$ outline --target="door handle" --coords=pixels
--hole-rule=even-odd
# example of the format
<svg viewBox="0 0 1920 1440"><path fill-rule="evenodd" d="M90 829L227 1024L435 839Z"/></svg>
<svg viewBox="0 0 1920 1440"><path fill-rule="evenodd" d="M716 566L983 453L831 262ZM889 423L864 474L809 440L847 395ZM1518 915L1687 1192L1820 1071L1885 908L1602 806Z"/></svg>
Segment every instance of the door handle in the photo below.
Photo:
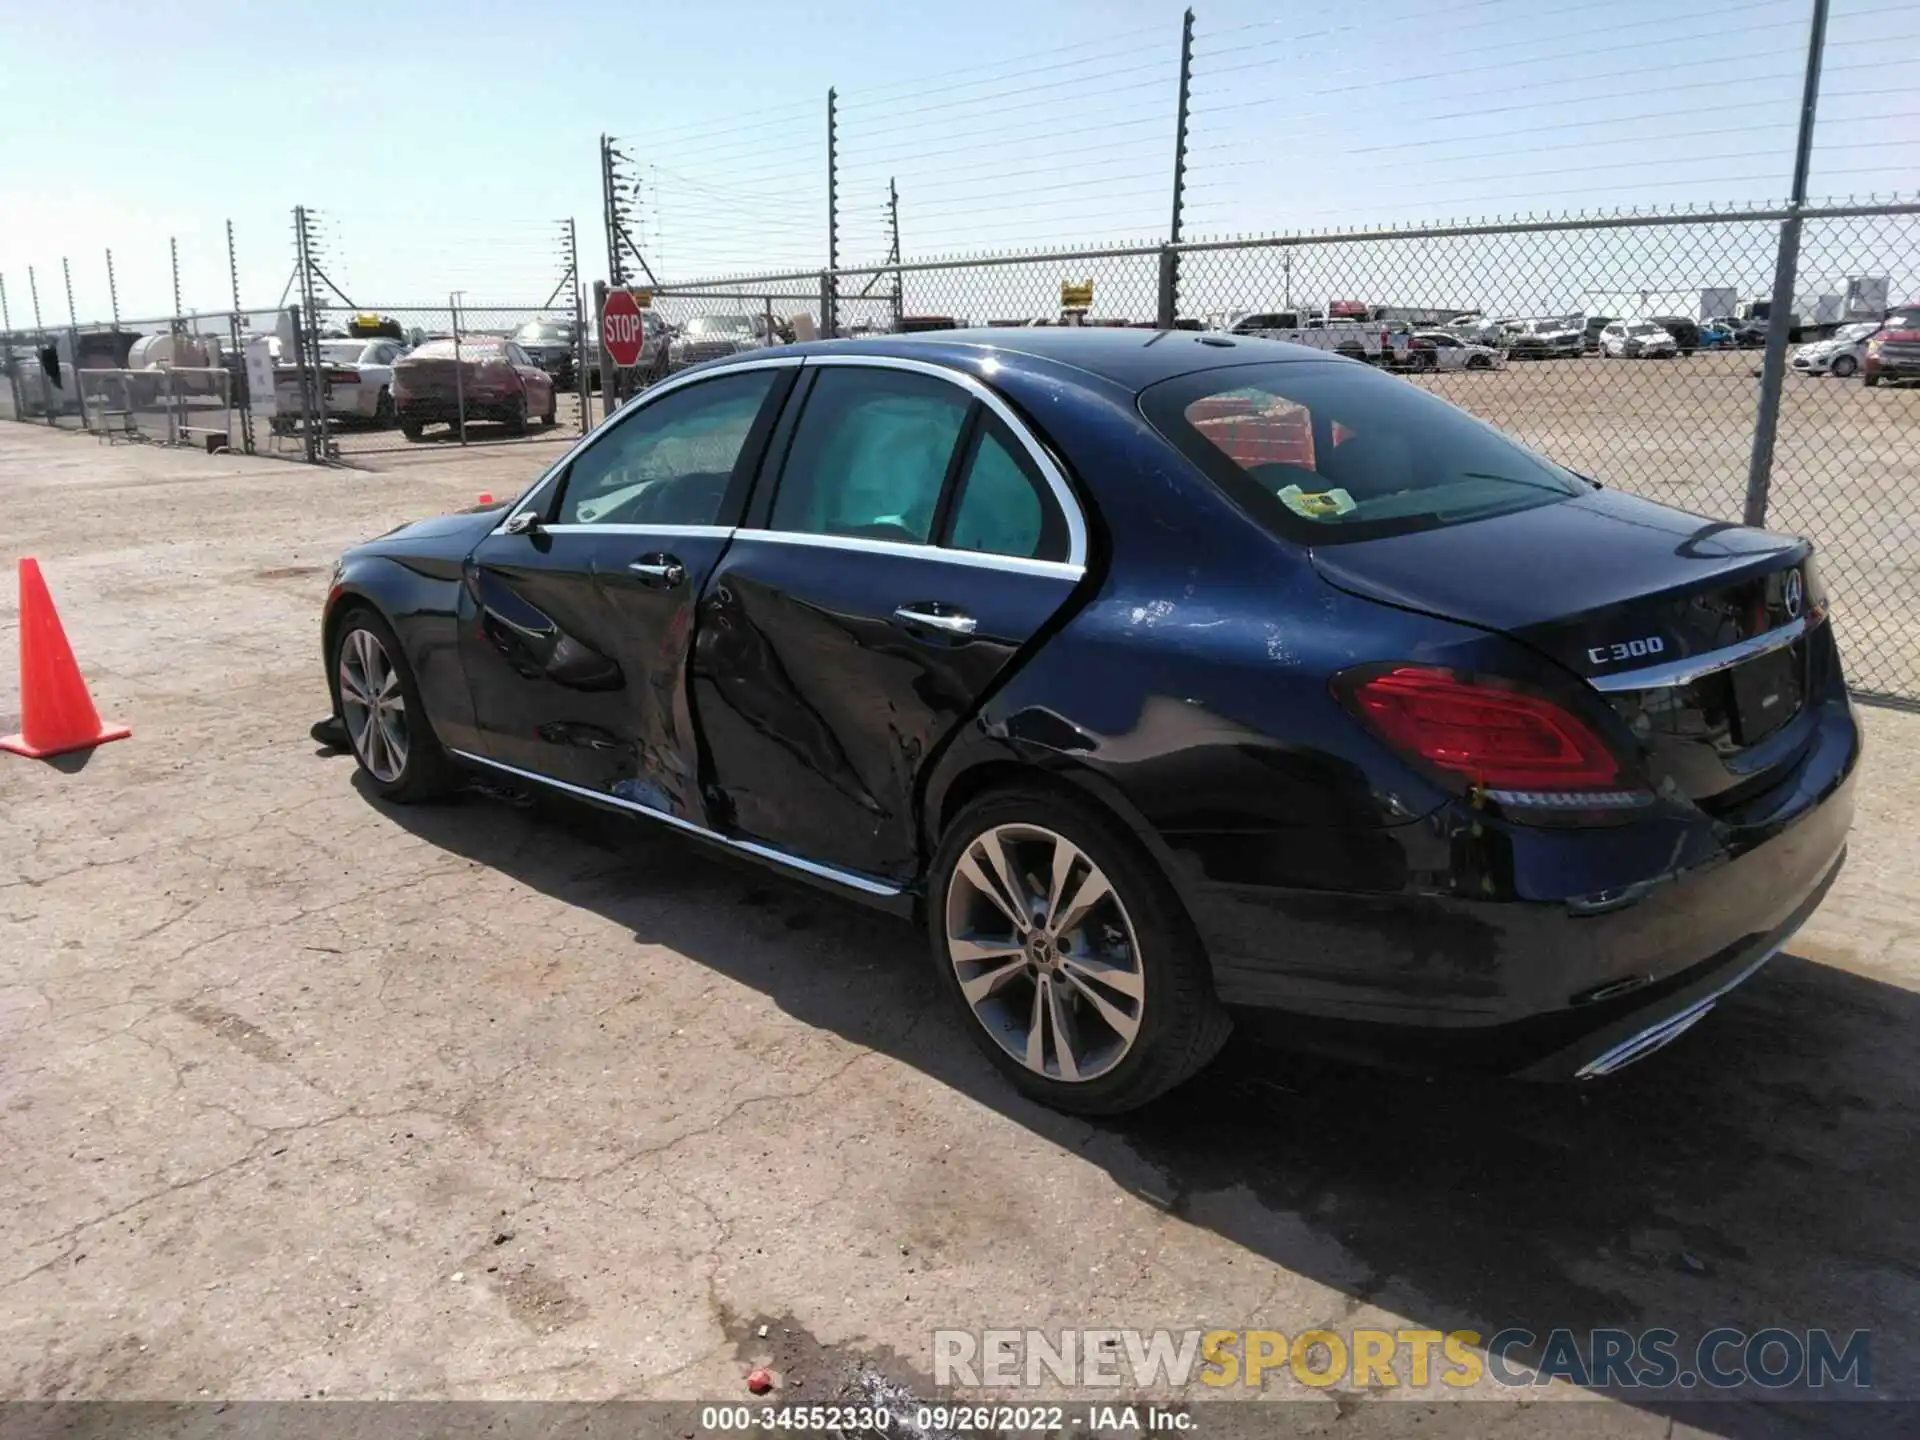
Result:
<svg viewBox="0 0 1920 1440"><path fill-rule="evenodd" d="M898 607L893 613L894 618L910 626L924 627L950 634L964 636L974 634L978 621L973 616L957 611L937 611L919 606Z"/></svg>
<svg viewBox="0 0 1920 1440"><path fill-rule="evenodd" d="M627 565L629 571L648 580L656 581L668 586L677 586L686 580L685 566L675 557L667 554L646 554Z"/></svg>

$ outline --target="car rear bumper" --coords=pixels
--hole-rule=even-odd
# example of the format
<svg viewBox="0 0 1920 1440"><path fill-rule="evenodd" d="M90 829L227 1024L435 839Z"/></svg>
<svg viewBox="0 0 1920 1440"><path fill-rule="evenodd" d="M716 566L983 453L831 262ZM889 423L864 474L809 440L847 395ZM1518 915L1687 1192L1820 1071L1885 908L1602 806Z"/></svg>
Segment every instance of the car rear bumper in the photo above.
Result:
<svg viewBox="0 0 1920 1440"><path fill-rule="evenodd" d="M395 398L396 414L403 420L431 423L440 422L457 423L463 411L468 420L479 420L511 417L523 398L518 394L503 395L497 392L487 392L463 397L408 394Z"/></svg>
<svg viewBox="0 0 1920 1440"><path fill-rule="evenodd" d="M1815 737L1791 776L1761 801L1739 830L1710 820L1679 830L1585 830L1451 825L1445 814L1372 836L1383 863L1397 846L1408 871L1408 888L1397 894L1333 893L1220 881L1258 873L1263 843L1298 848L1300 837L1234 836L1231 852L1163 837L1208 879L1184 887L1223 1003L1262 1014L1259 1024L1307 1047L1465 1063L1475 1068L1570 1076L1651 1027L1695 1019L1682 1013L1781 947L1818 904L1840 869L1851 819L1859 734L1843 698L1822 705ZM1355 836L1321 838L1327 848L1359 843ZM1477 886L1499 898L1467 898Z"/></svg>

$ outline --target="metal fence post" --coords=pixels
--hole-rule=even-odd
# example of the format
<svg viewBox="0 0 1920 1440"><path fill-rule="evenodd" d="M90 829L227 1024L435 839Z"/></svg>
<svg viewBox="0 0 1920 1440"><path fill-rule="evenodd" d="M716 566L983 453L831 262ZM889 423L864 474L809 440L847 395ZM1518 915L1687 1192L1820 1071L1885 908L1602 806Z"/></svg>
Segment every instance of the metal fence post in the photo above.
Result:
<svg viewBox="0 0 1920 1440"><path fill-rule="evenodd" d="M1788 218L1781 223L1743 519L1750 526L1765 524L1787 351L1792 323L1798 260L1816 114L1828 12L1828 0L1814 0Z"/></svg>
<svg viewBox="0 0 1920 1440"><path fill-rule="evenodd" d="M601 414L603 423L618 407L617 373L611 365L606 353L603 327L593 368L599 373L601 397ZM603 316L609 291L609 282L596 280L593 285L593 315L595 323Z"/></svg>
<svg viewBox="0 0 1920 1440"><path fill-rule="evenodd" d="M1187 8L1183 17L1178 84L1172 204L1167 248L1162 250L1157 323L1161 329L1172 329L1177 318L1179 253L1174 247L1182 240L1194 17L1193 9Z"/></svg>
<svg viewBox="0 0 1920 1440"><path fill-rule="evenodd" d="M574 323L574 372L580 412L580 432L583 436L591 430L590 389L586 365L586 321L578 260L577 235L574 218L569 217L566 222L566 242L568 258L568 271L572 284L572 307Z"/></svg>
<svg viewBox="0 0 1920 1440"><path fill-rule="evenodd" d="M53 407L53 383L38 353L44 351L48 343L38 297L37 278L34 267L30 265L28 269L30 295L34 315L36 362L39 366L38 380L44 399L43 407L45 423L53 427L56 423Z"/></svg>
<svg viewBox="0 0 1920 1440"><path fill-rule="evenodd" d="M466 424L464 405L464 385L461 325L458 301L458 292L452 292L449 297L455 356L455 375L458 435L461 446L467 445Z"/></svg>
<svg viewBox="0 0 1920 1440"><path fill-rule="evenodd" d="M823 294L822 331L823 338L831 338L837 334L838 232L837 177L837 91L830 87L827 97L827 196L828 222L827 287Z"/></svg>
<svg viewBox="0 0 1920 1440"><path fill-rule="evenodd" d="M226 235L229 258L230 288L233 310L230 316L229 332L233 350L233 360L229 364L229 434L231 438L232 414L236 398L233 393L233 378L236 374L243 389L238 399L242 445L246 455L255 453L255 439L251 411L251 394L243 388L246 382L244 325L237 271L237 251L235 245L233 225L230 219L226 222Z"/></svg>

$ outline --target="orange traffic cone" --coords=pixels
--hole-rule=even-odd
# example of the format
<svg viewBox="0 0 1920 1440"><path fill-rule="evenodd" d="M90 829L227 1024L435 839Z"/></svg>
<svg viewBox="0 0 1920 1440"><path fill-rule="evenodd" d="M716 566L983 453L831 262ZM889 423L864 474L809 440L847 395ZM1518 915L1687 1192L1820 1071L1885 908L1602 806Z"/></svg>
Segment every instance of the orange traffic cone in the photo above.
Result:
<svg viewBox="0 0 1920 1440"><path fill-rule="evenodd" d="M36 560L23 557L18 564L20 596L20 681L23 733L0 738L0 749L33 758L49 757L130 736L129 727L104 725L91 700Z"/></svg>

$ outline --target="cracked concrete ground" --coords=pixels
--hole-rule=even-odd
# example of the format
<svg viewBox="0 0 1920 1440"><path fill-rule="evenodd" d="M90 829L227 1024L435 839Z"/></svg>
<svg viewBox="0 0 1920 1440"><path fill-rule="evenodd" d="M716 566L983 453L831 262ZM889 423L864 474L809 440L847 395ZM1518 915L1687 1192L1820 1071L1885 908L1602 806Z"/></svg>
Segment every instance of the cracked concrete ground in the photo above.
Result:
<svg viewBox="0 0 1920 1440"><path fill-rule="evenodd" d="M1920 1030L1920 717L1865 710L1871 745L1849 870L1797 942L1681 1044L1606 1084L1576 1091L1402 1079L1302 1061L1238 1040L1209 1075L1139 1117L1095 1125L1042 1112L1008 1093L941 1009L908 928L587 810L475 793L433 808L386 808L355 785L350 759L316 753L305 726L325 710L315 623L331 559L356 539L527 481L559 446L434 453L373 473L131 448L0 424L0 497L8 553L39 556L102 713L135 729L78 765L0 764L0 1397L737 1397L748 1364L772 1362L788 1398L818 1396L849 1357L926 1391L934 1328L1423 1326L1868 1327L1880 1392L1918 1393ZM1571 1434L1768 1433L1778 1410L1603 1402L1554 1423ZM1445 1408L1372 1395L1321 1403L1314 1413L1399 1434ZM14 726L17 619L10 581L0 601L0 727ZM1862 1433L1861 1406L1808 1406L1790 1432ZM1525 1429L1526 1406L1478 1416L1476 1433Z"/></svg>

